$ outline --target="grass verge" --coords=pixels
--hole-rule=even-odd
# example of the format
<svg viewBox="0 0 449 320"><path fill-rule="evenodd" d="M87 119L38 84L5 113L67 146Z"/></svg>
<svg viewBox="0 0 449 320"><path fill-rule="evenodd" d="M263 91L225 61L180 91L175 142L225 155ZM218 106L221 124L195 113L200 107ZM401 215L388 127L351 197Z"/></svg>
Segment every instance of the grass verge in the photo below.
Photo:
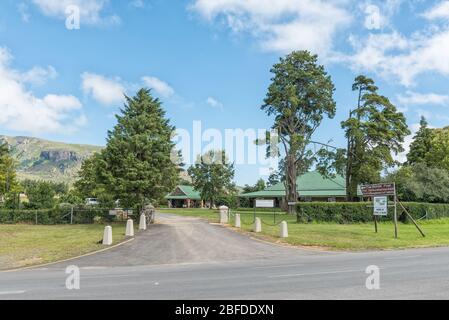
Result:
<svg viewBox="0 0 449 320"><path fill-rule="evenodd" d="M32 225L0 225L0 270L17 268L47 263L70 258L105 248L100 242L103 236L104 225L98 224L91 225L54 225L50 226ZM112 224L114 245L125 239L125 225L121 223Z"/></svg>
<svg viewBox="0 0 449 320"><path fill-rule="evenodd" d="M289 238L283 239L278 238L279 226L275 226L273 214L265 212L256 212L256 216L260 217L263 222L261 236L272 241L298 246L320 247L332 250L370 250L395 249L427 247L449 246L449 218L423 221L419 222L426 235L424 239L412 223L408 224L398 223L398 239L394 239L394 228L393 223L386 221L379 223L377 235L374 231L374 224L347 224L323 223L301 224L296 223L296 217L277 213L275 222L288 221ZM216 210L193 209L166 209L159 212L171 213L186 216L191 216L204 218L212 222L218 222L218 214ZM253 213L240 211L243 231L252 232ZM233 217L230 224L233 225Z"/></svg>

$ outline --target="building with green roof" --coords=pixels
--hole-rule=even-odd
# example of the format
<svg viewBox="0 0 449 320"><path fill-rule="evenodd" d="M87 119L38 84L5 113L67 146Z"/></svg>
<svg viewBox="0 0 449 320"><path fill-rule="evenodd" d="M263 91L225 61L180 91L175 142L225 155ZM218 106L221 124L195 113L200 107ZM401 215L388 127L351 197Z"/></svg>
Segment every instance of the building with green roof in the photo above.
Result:
<svg viewBox="0 0 449 320"><path fill-rule="evenodd" d="M202 200L199 192L195 190L193 186L184 185L180 185L176 187L174 191L167 195L165 198L168 202L169 207L178 208L182 208L203 207L204 204Z"/></svg>
<svg viewBox="0 0 449 320"><path fill-rule="evenodd" d="M298 201L324 201L329 202L344 201L346 197L346 182L343 176L338 175L334 178L329 178L322 175L318 172L314 171L313 172L309 172L302 175L297 178L297 183ZM255 199L275 199L277 206L283 207L285 203L286 192L284 184L282 182L275 185L268 187L264 190L256 192L241 194L240 197Z"/></svg>

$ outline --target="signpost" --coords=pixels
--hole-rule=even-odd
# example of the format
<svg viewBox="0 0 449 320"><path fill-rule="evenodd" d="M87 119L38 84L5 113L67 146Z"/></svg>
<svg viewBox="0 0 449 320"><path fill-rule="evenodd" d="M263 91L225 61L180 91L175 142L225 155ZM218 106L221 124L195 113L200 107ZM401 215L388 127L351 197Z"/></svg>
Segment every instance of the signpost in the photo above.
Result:
<svg viewBox="0 0 449 320"><path fill-rule="evenodd" d="M373 206L373 211L375 226L375 230L377 234L377 217L382 216L387 216L388 212L388 207L394 207L394 212L393 217L395 232L395 238L399 237L398 236L397 217L397 204L399 203L402 209L412 221L423 237L425 237L425 235L416 222L403 205L398 200L396 193L395 183L379 183L381 184L363 185L360 188L363 196L373 198L374 205ZM388 196L392 196L394 200L394 205L388 205Z"/></svg>
<svg viewBox="0 0 449 320"><path fill-rule="evenodd" d="M378 183L380 184L362 185L360 188L363 196L373 198L374 204L373 215L374 213L375 230L377 234L377 216L386 216L388 213L388 196L394 196L394 213L393 218L395 233L395 238L399 237L398 236L397 219L397 199L396 192L395 183Z"/></svg>

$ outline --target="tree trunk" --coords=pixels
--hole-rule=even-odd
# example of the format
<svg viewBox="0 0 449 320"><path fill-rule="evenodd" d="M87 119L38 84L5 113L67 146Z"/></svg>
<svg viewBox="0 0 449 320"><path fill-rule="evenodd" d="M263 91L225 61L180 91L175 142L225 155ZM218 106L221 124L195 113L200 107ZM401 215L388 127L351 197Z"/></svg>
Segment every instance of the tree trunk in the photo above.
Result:
<svg viewBox="0 0 449 320"><path fill-rule="evenodd" d="M286 192L288 209L288 213L294 215L296 210L295 211L296 206L294 206L288 205L289 202L297 202L297 187L296 183L297 177L297 173L295 159L294 155L288 155L287 159L286 174Z"/></svg>

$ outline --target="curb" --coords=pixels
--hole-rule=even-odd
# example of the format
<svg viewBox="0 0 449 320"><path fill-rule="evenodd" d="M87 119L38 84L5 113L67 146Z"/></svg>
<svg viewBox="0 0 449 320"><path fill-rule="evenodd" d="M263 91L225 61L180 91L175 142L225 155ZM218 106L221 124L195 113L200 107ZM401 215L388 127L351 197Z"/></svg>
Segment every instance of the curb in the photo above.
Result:
<svg viewBox="0 0 449 320"><path fill-rule="evenodd" d="M91 252L81 255L57 261L43 264L24 267L12 269L0 270L0 273L7 273L21 271L27 270L36 269L56 264L70 261L100 253L110 250L123 245L131 242L135 240L135 236L133 238L120 242L112 246L102 249Z"/></svg>

